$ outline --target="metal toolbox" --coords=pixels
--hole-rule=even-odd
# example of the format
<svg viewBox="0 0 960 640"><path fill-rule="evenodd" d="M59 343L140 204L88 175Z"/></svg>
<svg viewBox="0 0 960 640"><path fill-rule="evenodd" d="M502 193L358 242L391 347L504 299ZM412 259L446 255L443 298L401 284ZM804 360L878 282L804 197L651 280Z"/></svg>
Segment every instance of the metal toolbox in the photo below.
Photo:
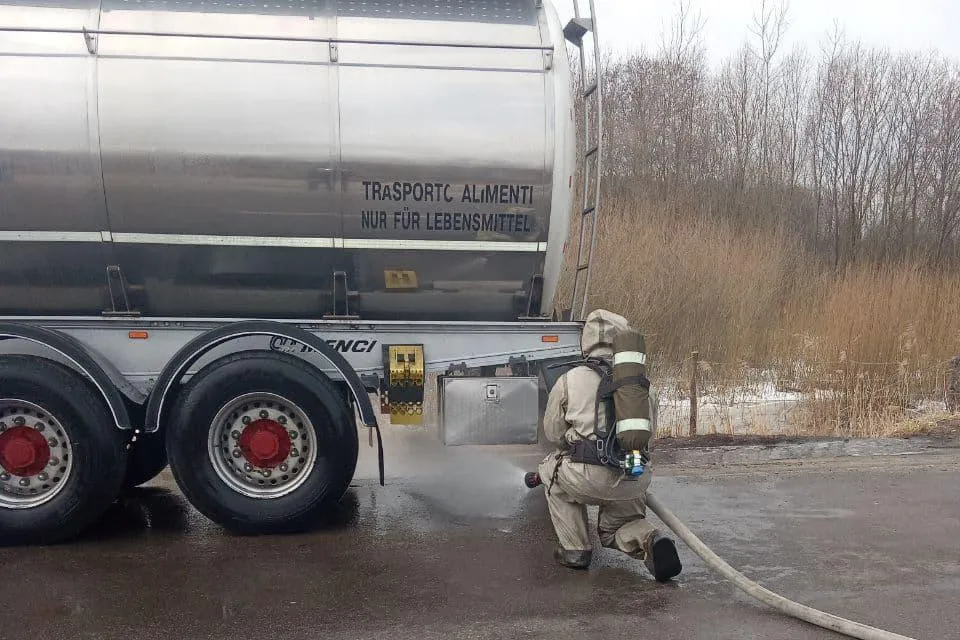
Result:
<svg viewBox="0 0 960 640"><path fill-rule="evenodd" d="M441 439L445 445L480 445L533 444L537 442L539 416L539 390L537 377L443 377L441 381L439 402Z"/></svg>

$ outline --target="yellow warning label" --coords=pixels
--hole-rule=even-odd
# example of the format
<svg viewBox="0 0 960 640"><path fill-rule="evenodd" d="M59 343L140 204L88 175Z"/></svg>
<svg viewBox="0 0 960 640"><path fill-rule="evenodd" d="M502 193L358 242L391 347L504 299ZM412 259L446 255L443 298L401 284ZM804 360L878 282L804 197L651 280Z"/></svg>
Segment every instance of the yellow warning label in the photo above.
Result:
<svg viewBox="0 0 960 640"><path fill-rule="evenodd" d="M384 270L385 282L386 289L417 289L419 285L416 272L412 270Z"/></svg>
<svg viewBox="0 0 960 640"><path fill-rule="evenodd" d="M392 424L420 425L423 421L423 402L425 371L423 349L421 345L390 345L388 349L388 400Z"/></svg>

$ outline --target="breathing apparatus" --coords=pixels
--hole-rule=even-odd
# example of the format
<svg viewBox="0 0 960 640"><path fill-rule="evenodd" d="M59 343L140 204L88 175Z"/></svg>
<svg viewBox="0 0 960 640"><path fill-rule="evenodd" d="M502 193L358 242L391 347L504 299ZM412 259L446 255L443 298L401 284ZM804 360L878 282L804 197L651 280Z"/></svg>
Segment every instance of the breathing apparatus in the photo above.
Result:
<svg viewBox="0 0 960 640"><path fill-rule="evenodd" d="M625 475L632 477L639 477L645 472L646 466L649 462L649 458L645 452L637 450L632 450L626 453L620 466L624 471Z"/></svg>
<svg viewBox="0 0 960 640"><path fill-rule="evenodd" d="M645 341L640 333L630 328L624 328L615 335L612 344L612 360L593 357L551 365L547 368L564 367L570 369L585 365L600 376L595 405L595 438L579 440L571 444L570 460L612 467L621 471L627 479L635 479L643 475L650 460L648 450L652 432L649 389L650 383L645 374Z"/></svg>

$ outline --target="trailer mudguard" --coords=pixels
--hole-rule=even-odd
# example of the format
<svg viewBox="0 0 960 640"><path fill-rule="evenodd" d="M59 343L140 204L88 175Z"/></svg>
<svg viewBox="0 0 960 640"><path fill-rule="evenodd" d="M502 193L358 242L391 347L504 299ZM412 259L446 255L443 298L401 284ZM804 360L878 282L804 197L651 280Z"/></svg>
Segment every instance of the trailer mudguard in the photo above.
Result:
<svg viewBox="0 0 960 640"><path fill-rule="evenodd" d="M72 367L91 381L104 399L116 426L121 429L131 429L135 427L132 423L124 396L136 405L142 405L146 399L145 394L135 387L109 362L92 349L75 338L62 332L40 326L15 323L0 323L0 340L19 339L31 342L66 359Z"/></svg>
<svg viewBox="0 0 960 640"><path fill-rule="evenodd" d="M189 367L210 350L227 342L253 336L265 336L287 338L306 345L327 359L344 378L359 409L364 426L374 428L379 424L362 380L345 359L322 339L298 327L274 321L251 320L231 323L202 334L182 347L165 366L155 385L148 401L145 424L145 431L150 432L158 431L162 413L165 409L172 388L186 373Z"/></svg>

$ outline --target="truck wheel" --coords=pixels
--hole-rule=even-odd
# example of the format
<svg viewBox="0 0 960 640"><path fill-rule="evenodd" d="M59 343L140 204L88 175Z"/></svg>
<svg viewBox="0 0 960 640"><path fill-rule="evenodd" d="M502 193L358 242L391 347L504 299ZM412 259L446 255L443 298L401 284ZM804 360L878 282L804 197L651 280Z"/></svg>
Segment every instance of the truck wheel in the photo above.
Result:
<svg viewBox="0 0 960 640"><path fill-rule="evenodd" d="M123 485L125 489L133 488L148 482L161 473L168 463L165 445L165 440L163 431L141 434L129 453L126 472Z"/></svg>
<svg viewBox="0 0 960 640"><path fill-rule="evenodd" d="M24 356L8 356L0 360L0 542L7 544L44 544L62 541L76 536L105 511L118 495L124 473L125 457L122 432L117 429L101 399L80 375L55 362Z"/></svg>
<svg viewBox="0 0 960 640"><path fill-rule="evenodd" d="M304 530L333 508L344 494L355 471L358 452L358 436L354 416L327 377L308 364L291 355L265 351L232 354L215 361L194 376L181 393L168 427L167 448L172 473L185 496L201 513L233 532L249 534L282 533Z"/></svg>

